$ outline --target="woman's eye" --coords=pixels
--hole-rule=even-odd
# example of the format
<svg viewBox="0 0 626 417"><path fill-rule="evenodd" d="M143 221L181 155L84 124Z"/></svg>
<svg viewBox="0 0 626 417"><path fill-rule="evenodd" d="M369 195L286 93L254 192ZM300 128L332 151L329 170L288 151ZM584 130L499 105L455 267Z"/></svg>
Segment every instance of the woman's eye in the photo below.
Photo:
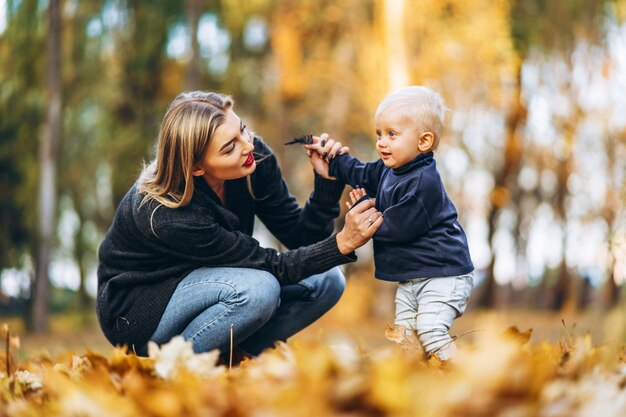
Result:
<svg viewBox="0 0 626 417"><path fill-rule="evenodd" d="M225 151L225 154L229 154L233 152L235 148L235 143L234 143L228 148L229 149Z"/></svg>
<svg viewBox="0 0 626 417"><path fill-rule="evenodd" d="M247 126L246 125L242 125L241 128L240 132L243 134L246 130Z"/></svg>

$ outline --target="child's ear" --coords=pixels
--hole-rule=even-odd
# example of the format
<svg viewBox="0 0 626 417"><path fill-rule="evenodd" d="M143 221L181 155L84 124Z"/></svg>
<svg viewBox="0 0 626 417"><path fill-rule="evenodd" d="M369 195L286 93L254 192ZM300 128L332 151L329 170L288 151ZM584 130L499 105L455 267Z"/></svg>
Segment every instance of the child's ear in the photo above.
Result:
<svg viewBox="0 0 626 417"><path fill-rule="evenodd" d="M434 136L432 132L425 132L420 136L418 144L418 149L421 153L425 153L430 151L432 148L434 144Z"/></svg>

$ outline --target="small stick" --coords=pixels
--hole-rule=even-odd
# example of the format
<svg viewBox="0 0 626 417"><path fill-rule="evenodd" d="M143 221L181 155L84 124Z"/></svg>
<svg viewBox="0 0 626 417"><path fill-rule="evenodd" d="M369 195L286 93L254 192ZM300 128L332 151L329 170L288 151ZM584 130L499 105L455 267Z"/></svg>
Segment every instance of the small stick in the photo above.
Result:
<svg viewBox="0 0 626 417"><path fill-rule="evenodd" d="M234 324L231 324L230 329L230 346L229 365L229 371L232 370L233 354L234 345L233 342L234 337L233 336L233 332Z"/></svg>
<svg viewBox="0 0 626 417"><path fill-rule="evenodd" d="M438 352L442 349L448 346L460 338L468 334L478 332L483 330L481 329L472 329L474 330L469 330L459 335L451 336L451 340L438 348L429 353L429 357L430 356L437 353Z"/></svg>
<svg viewBox="0 0 626 417"><path fill-rule="evenodd" d="M10 330L7 324L4 327L6 331L6 349L5 347L6 356L5 361L6 359L6 367L7 377L11 375L10 368Z"/></svg>
<svg viewBox="0 0 626 417"><path fill-rule="evenodd" d="M300 144L313 144L313 135L309 133L295 138L291 141L290 142L286 142L285 145Z"/></svg>
<svg viewBox="0 0 626 417"><path fill-rule="evenodd" d="M561 321L563 325L566 332L567 338L568 338L568 342L569 346L567 347L571 347L573 343L572 344L572 339L569 331L563 318L562 317Z"/></svg>

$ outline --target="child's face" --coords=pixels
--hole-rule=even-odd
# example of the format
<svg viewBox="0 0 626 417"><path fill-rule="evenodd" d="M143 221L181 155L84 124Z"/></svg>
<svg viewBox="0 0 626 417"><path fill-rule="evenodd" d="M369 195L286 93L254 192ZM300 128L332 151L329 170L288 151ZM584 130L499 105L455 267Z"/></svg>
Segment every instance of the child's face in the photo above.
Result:
<svg viewBox="0 0 626 417"><path fill-rule="evenodd" d="M378 138L376 144L377 151L383 161L385 166L391 168L398 168L415 159L421 152L419 148L420 138L421 133L420 128L416 123L400 112L387 112L379 117L375 124L376 132Z"/></svg>

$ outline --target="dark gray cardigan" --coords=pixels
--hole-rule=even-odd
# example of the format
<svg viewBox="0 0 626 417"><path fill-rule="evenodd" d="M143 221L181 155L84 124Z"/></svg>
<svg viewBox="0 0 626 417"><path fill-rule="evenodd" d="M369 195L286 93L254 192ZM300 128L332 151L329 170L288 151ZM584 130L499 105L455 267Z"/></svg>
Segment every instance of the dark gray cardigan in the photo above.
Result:
<svg viewBox="0 0 626 417"><path fill-rule="evenodd" d="M330 181L316 175L314 190L304 207L300 207L288 190L274 155L259 137L254 139L255 153L264 155L250 178L255 199L250 195L245 178L227 181L225 185L226 207L202 178L196 178L194 193L189 205L172 210L153 201L140 206L143 196L134 185L120 203L111 226L99 250L97 313L104 334L112 344L127 344L141 353L156 328L173 292L180 281L193 270L207 266L224 266L261 269L272 273L282 285L291 284L310 276L356 259L355 255L344 256L339 252L333 230L333 220L339 213L339 199L345 184L338 181ZM273 249L262 248L252 236L255 214L262 221L273 235L290 250L280 253Z"/></svg>

